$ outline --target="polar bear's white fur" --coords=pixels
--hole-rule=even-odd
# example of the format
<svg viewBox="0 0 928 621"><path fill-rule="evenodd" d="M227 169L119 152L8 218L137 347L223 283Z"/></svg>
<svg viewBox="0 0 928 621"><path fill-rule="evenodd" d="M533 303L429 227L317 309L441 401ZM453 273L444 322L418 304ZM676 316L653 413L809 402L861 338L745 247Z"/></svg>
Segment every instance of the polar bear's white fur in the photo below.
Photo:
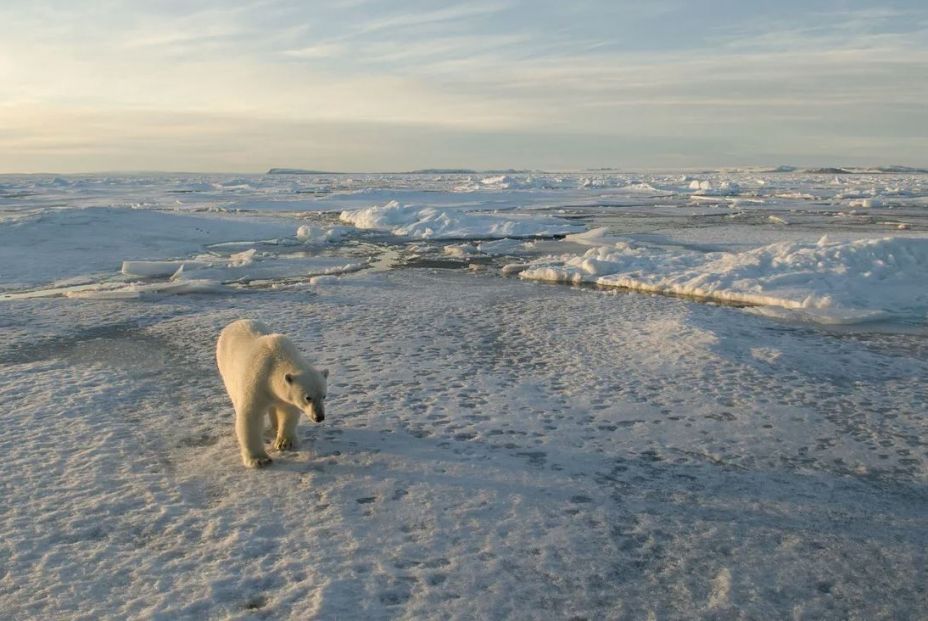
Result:
<svg viewBox="0 0 928 621"><path fill-rule="evenodd" d="M236 419L235 428L245 467L260 467L271 463L263 442L264 421L266 415L277 432L274 447L279 450L292 449L296 444L296 428L301 411L316 423L324 420L324 401L326 397L328 370L317 370L302 357L292 342L284 335L272 333L266 325L252 320L238 320L225 327L219 336L216 353L219 370L235 410Z"/></svg>

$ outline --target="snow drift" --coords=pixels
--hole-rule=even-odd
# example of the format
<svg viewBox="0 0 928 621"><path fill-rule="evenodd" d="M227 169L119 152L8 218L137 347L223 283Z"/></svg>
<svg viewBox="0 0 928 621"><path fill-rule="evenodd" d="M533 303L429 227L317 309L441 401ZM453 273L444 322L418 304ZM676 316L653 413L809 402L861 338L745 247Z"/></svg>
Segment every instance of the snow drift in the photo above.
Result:
<svg viewBox="0 0 928 621"><path fill-rule="evenodd" d="M387 231L398 236L425 239L483 239L540 237L565 234L578 231L580 227L561 219L544 216L530 215L523 217L511 214L505 216L400 204L395 200L384 205L341 212L340 220L362 229L371 229Z"/></svg>
<svg viewBox="0 0 928 621"><path fill-rule="evenodd" d="M576 283L591 283L657 293L689 296L718 301L789 309L806 318L823 323L849 323L894 317L922 316L928 309L928 239L894 238L833 242L824 237L817 242L780 242L743 252L723 252L701 253L692 251L656 249L623 242L592 248L581 255L548 256L522 266L506 266L504 273L518 272L522 279Z"/></svg>

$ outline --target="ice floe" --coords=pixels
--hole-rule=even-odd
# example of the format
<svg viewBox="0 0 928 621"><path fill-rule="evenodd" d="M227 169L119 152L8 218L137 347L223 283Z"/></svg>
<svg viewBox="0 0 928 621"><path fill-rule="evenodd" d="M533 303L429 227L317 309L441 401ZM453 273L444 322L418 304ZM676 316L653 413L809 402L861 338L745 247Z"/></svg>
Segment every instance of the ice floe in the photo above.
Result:
<svg viewBox="0 0 928 621"><path fill-rule="evenodd" d="M599 227L583 232L570 234L564 237L564 241L571 242L582 245L591 246L601 246L614 243L619 239L608 235L608 227Z"/></svg>
<svg viewBox="0 0 928 621"><path fill-rule="evenodd" d="M730 181L722 181L714 185L709 181L705 180L694 180L689 183L689 189L694 191L694 194L698 196L732 196L740 194L742 190L741 186L737 183Z"/></svg>
<svg viewBox="0 0 928 621"><path fill-rule="evenodd" d="M80 288L64 292L64 297L94 300L120 300L143 299L147 297L157 297L169 295L178 295L198 293L218 293L224 290L223 284L211 279L197 279L189 280L180 279L154 283L133 283L123 286L103 285Z"/></svg>
<svg viewBox="0 0 928 621"><path fill-rule="evenodd" d="M486 240L473 243L452 244L444 247L443 252L447 255L459 258L463 258L475 256L501 256L518 254L533 246L534 242L521 239L504 238L496 240Z"/></svg>
<svg viewBox="0 0 928 621"><path fill-rule="evenodd" d="M196 267L206 267L210 265L206 262L192 261L130 261L122 261L121 273L126 276L144 278L166 278L174 275L187 266Z"/></svg>
<svg viewBox="0 0 928 621"><path fill-rule="evenodd" d="M330 277L360 270L367 265L366 261L355 258L331 256L316 256L302 252L280 253L259 252L255 247L226 256L202 254L189 259L156 261L122 261L119 279L105 279L92 282L77 281L73 284L63 281L49 287L13 297L54 297L59 295L70 298L102 300L118 300L141 299L193 293L215 293L232 291L227 285L245 285L255 283L275 285L295 279L303 279L311 285L316 277Z"/></svg>
<svg viewBox="0 0 928 621"><path fill-rule="evenodd" d="M65 277L112 271L125 259L159 259L163 257L184 257L200 251L208 244L233 240L258 240L293 236L292 224L269 218L242 218L223 216L192 215L150 210L89 208L63 211L47 211L37 218L12 225L0 227L0 283L22 285L37 284ZM150 265L148 269L161 269L155 265Z"/></svg>
<svg viewBox="0 0 928 621"><path fill-rule="evenodd" d="M350 227L338 226L328 227L324 227L308 225L301 225L298 229L296 235L297 239L305 243L334 243L342 240L347 232L350 231Z"/></svg>
<svg viewBox="0 0 928 621"><path fill-rule="evenodd" d="M548 256L526 264L504 267L504 273L518 273L522 279L576 283L590 283L664 294L682 295L724 302L777 307L799 311L800 317L824 323L847 323L901 316L923 317L928 307L928 239L892 238L832 242L823 236L817 243L799 242L778 242L744 252L714 252L704 253L681 249L668 250L623 242L591 248L582 255Z"/></svg>
<svg viewBox="0 0 928 621"><path fill-rule="evenodd" d="M386 231L398 236L425 239L479 239L540 237L560 235L578 231L581 227L561 219L547 216L522 216L515 214L500 215L412 205L402 205L395 200L384 205L341 212L340 220L361 229L372 229Z"/></svg>

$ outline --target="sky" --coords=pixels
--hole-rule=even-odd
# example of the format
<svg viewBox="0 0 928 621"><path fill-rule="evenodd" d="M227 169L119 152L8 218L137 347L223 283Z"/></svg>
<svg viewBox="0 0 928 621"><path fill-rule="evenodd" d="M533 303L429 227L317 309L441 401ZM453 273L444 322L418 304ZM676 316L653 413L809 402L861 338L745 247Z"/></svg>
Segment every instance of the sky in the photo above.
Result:
<svg viewBox="0 0 928 621"><path fill-rule="evenodd" d="M593 167L672 168L749 165L928 165L928 5L925 1L767 0L515 0L456 2L409 0L260 0L4 0L0 5L0 173L141 170L259 172L275 166L344 171L393 171L432 167L576 169Z"/></svg>

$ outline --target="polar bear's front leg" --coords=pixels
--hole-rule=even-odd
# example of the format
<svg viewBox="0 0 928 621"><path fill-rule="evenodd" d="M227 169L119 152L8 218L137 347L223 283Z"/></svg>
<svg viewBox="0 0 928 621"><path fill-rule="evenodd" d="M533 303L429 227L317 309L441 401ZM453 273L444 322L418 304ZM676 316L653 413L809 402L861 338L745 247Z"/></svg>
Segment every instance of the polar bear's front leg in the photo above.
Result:
<svg viewBox="0 0 928 621"><path fill-rule="evenodd" d="M297 408L281 406L275 407L277 420L277 435L274 444L274 448L281 451L286 450L291 450L297 448L297 441L296 430L301 412Z"/></svg>
<svg viewBox="0 0 928 621"><path fill-rule="evenodd" d="M236 411L236 432L240 446L243 462L246 467L253 468L262 467L273 462L266 452L263 440L263 427L265 412L253 407L242 407Z"/></svg>

